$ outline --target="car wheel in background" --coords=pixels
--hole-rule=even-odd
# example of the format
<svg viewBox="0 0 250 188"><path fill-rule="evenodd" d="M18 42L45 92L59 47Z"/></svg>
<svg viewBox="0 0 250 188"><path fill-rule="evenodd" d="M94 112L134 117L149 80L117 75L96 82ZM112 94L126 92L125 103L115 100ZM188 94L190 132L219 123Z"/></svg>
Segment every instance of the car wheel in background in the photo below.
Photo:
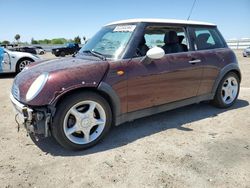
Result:
<svg viewBox="0 0 250 188"><path fill-rule="evenodd" d="M65 52L61 52L60 55L61 57L65 57Z"/></svg>
<svg viewBox="0 0 250 188"><path fill-rule="evenodd" d="M96 144L106 135L109 130L111 126L112 120L112 114L111 109L108 103L104 98L97 94L93 92L86 92L82 93L78 93L71 95L64 99L62 101L58 106L53 121L52 129L52 133L55 138L59 144L68 149L78 150L87 148L92 146Z"/></svg>
<svg viewBox="0 0 250 188"><path fill-rule="evenodd" d="M240 87L240 83L239 78L237 74L233 72L229 72L221 81L218 87L214 98L212 102L216 107L223 108L227 108L233 105L235 102L238 96Z"/></svg>
<svg viewBox="0 0 250 188"><path fill-rule="evenodd" d="M16 72L18 73L22 71L26 66L35 61L31 59L22 59L20 60L19 60L16 66Z"/></svg>

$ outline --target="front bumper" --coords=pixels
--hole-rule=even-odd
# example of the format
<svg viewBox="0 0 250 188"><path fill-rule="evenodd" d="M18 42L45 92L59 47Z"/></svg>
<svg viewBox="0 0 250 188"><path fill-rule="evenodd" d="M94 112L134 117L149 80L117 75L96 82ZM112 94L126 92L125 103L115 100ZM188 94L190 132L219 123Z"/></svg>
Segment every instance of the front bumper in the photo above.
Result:
<svg viewBox="0 0 250 188"><path fill-rule="evenodd" d="M41 134L45 135L46 138L49 134L49 125L51 117L51 113L47 113L47 108L39 109L40 110L32 109L30 108L16 100L12 94L11 93L10 98L12 103L16 114L16 120L19 125L23 125L27 131L28 133Z"/></svg>
<svg viewBox="0 0 250 188"><path fill-rule="evenodd" d="M26 125L28 125L32 123L33 115L33 110L29 108L22 104L14 98L12 94L11 93L10 98L14 108L15 113L16 111L16 116L18 119L18 123Z"/></svg>

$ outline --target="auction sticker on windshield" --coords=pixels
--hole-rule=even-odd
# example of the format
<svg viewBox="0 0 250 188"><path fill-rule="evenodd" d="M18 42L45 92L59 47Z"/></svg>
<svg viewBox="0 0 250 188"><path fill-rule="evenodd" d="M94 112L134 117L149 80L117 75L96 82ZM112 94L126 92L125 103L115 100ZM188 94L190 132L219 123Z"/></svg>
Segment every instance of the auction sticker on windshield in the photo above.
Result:
<svg viewBox="0 0 250 188"><path fill-rule="evenodd" d="M118 25L118 27L117 25L113 31L116 32L133 32L136 27L136 25Z"/></svg>

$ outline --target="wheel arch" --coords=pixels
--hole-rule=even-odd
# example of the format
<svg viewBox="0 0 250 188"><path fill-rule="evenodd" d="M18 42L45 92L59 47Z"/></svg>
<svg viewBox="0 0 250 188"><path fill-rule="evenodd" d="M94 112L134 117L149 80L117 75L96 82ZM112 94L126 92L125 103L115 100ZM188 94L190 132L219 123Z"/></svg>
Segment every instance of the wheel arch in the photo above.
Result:
<svg viewBox="0 0 250 188"><path fill-rule="evenodd" d="M215 95L215 94L220 82L225 76L226 75L230 72L234 72L239 77L240 83L242 78L241 72L239 68L238 64L234 63L235 64L229 64L222 69L216 79L212 90L212 94Z"/></svg>
<svg viewBox="0 0 250 188"><path fill-rule="evenodd" d="M33 62L35 61L35 60L29 57L23 57L19 59L16 64L15 69L16 73L18 71L18 67L21 62L25 60L29 60Z"/></svg>
<svg viewBox="0 0 250 188"><path fill-rule="evenodd" d="M56 108L56 107L64 98L69 96L75 93L82 92L92 92L96 93L101 96L107 101L110 106L111 109L114 122L115 123L116 118L120 113L120 102L119 98L115 92L112 88L112 87L107 84L103 82L101 82L97 88L93 87L86 87L76 88L65 93L55 100L52 105Z"/></svg>

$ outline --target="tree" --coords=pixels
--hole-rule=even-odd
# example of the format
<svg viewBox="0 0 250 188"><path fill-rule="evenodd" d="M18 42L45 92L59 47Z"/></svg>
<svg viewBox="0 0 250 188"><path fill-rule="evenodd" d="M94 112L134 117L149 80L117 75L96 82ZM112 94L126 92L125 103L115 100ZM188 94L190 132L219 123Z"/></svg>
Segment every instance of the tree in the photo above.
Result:
<svg viewBox="0 0 250 188"><path fill-rule="evenodd" d="M22 37L18 34L15 35L15 39L19 44L20 37Z"/></svg>
<svg viewBox="0 0 250 188"><path fill-rule="evenodd" d="M78 44L81 44L81 38L78 36L74 38L74 42Z"/></svg>
<svg viewBox="0 0 250 188"><path fill-rule="evenodd" d="M40 44L51 44L51 40L47 39L42 39L44 40L39 40L37 41L39 45Z"/></svg>
<svg viewBox="0 0 250 188"><path fill-rule="evenodd" d="M67 40L64 38L56 38L51 40L51 44L63 44L67 43Z"/></svg>
<svg viewBox="0 0 250 188"><path fill-rule="evenodd" d="M38 41L36 39L35 41L33 37L31 40L31 44L38 44Z"/></svg>
<svg viewBox="0 0 250 188"><path fill-rule="evenodd" d="M10 42L6 40L1 42L3 43L1 44L5 45L9 45L10 43Z"/></svg>
<svg viewBox="0 0 250 188"><path fill-rule="evenodd" d="M52 41L48 39L44 39L44 43L46 44L50 44L51 42Z"/></svg>

